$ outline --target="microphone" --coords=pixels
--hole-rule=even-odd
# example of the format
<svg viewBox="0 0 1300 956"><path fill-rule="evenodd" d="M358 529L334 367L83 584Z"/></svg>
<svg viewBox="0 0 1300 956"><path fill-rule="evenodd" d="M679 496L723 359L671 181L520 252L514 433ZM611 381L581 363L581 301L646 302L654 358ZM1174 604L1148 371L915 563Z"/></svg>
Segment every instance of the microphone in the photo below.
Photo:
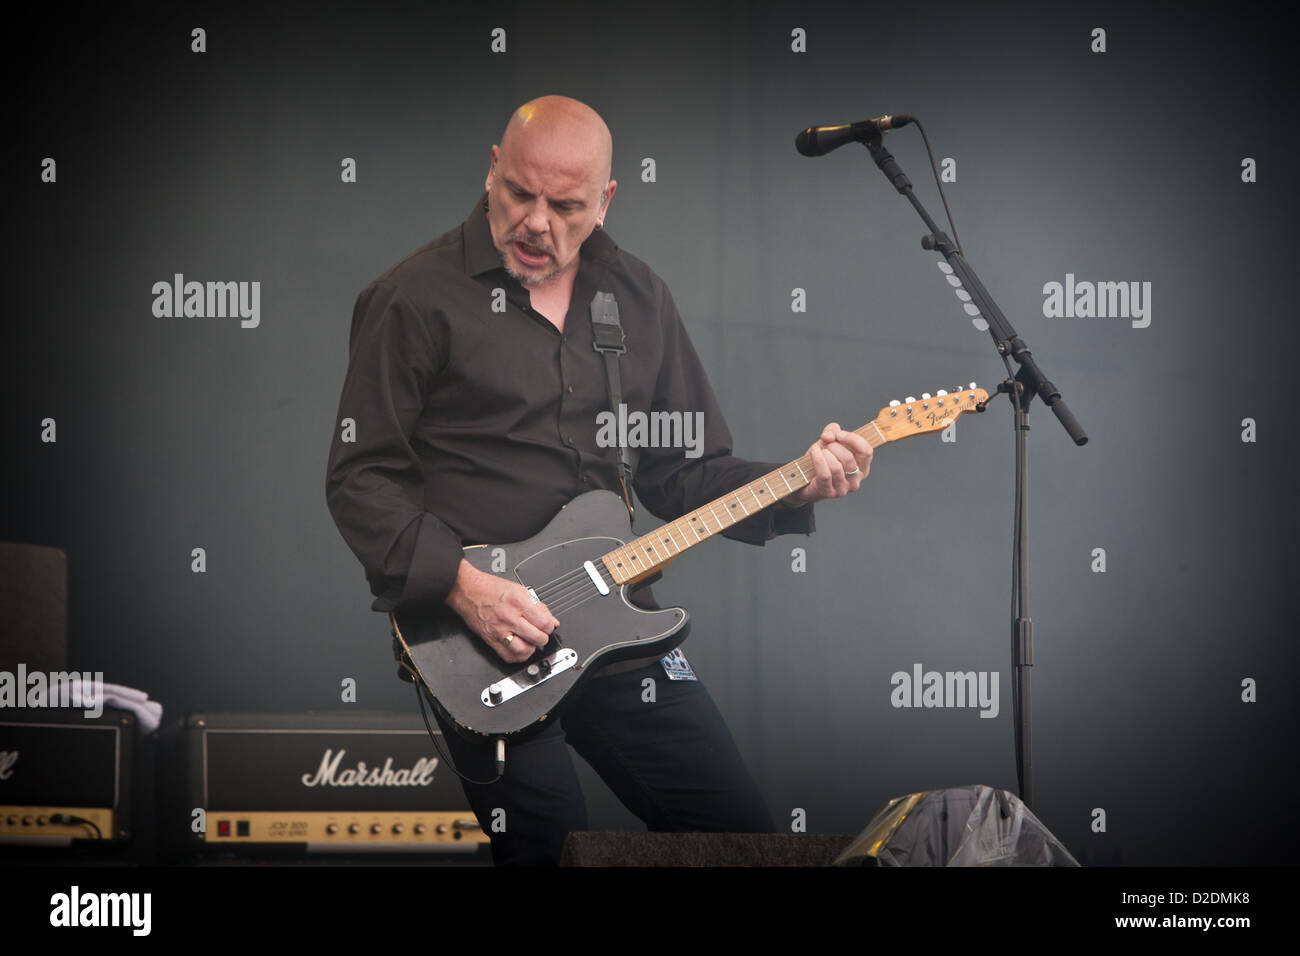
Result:
<svg viewBox="0 0 1300 956"><path fill-rule="evenodd" d="M914 119L910 115L900 114L892 116L888 115L846 125L809 127L797 135L795 143L798 152L806 156L820 156L850 142L863 142L883 131L898 128L912 123Z"/></svg>

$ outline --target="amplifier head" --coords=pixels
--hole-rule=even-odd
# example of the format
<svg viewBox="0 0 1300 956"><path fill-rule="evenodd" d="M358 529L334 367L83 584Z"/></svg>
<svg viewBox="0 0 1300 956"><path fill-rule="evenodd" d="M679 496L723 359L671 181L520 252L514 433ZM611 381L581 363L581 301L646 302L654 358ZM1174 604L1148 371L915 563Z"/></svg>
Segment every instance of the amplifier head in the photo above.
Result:
<svg viewBox="0 0 1300 956"><path fill-rule="evenodd" d="M467 806L459 780L443 762L419 716L358 712L321 714L191 714L174 730L176 757L184 769L183 799L168 814L168 827L184 826L183 842L192 850L253 853L284 848L307 852L403 852L474 853L488 841Z"/></svg>
<svg viewBox="0 0 1300 956"><path fill-rule="evenodd" d="M137 731L136 718L129 712L105 707L98 716L90 717L81 709L31 709L7 707L0 711L0 843L40 846L68 845L75 842L124 843L131 839L132 764Z"/></svg>

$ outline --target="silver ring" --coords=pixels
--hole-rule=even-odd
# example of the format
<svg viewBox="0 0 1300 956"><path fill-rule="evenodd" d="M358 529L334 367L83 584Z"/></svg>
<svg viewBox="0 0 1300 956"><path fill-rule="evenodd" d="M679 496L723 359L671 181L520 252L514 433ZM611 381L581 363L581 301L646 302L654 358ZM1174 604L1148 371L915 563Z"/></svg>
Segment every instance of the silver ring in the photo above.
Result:
<svg viewBox="0 0 1300 956"><path fill-rule="evenodd" d="M860 473L860 469L856 468L851 472L845 472L846 477L855 475Z"/></svg>

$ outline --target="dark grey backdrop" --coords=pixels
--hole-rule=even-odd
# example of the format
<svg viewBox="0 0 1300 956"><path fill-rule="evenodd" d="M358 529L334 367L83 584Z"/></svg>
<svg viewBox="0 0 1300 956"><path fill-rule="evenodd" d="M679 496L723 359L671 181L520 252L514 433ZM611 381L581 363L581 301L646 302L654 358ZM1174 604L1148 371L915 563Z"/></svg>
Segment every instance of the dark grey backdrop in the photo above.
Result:
<svg viewBox="0 0 1300 956"><path fill-rule="evenodd" d="M411 692L394 680L386 628L324 506L324 474L355 294L394 261L461 220L482 187L488 151L514 106L555 91L587 100L610 121L619 186L608 229L669 281L744 455L794 458L830 418L856 428L891 399L974 379L991 388L1002 368L918 245L922 225L856 146L813 161L792 149L799 128L900 111L923 117L939 157L957 160L949 195L968 256L1067 398L1093 440L1077 449L1039 405L1033 419L1030 502L1038 813L1085 863L1288 863L1294 846L1296 539L1290 373L1295 360L1293 67L1273 24L1240 6L1084 4L1067 13L1026 5L931 4L905 15L875 4L653 4L618 10L595 4L314 5L236 16L215 5L163 10L126 5L79 24L50 20L24 34L29 59L10 63L11 139L5 154L11 303L6 326L2 538L62 546L69 553L71 665L147 691L174 717L193 710L341 710L340 681L355 678L359 707L408 710ZM976 782L1014 789L1008 648L1012 438L1008 409L960 421L955 444L929 437L883 448L861 494L819 507L819 533L754 549L720 541L680 559L657 592L695 615L688 655L710 684L780 821L802 808L811 832L855 832L892 795ZM241 330L236 320L154 318L151 285L180 271L189 279L262 282L261 327ZM1000 672L1001 714L892 708L890 674L924 668ZM1042 285L1076 278L1152 283L1152 321L1044 318ZM935 213L941 210L915 129L892 133L888 142ZM592 779L593 826L637 825ZM807 548L807 573L791 572L791 547ZM188 51L194 26L207 29L207 53ZM357 159L359 182L340 183L343 158ZM489 52L492 28L506 28L507 53ZM57 159L57 184L39 182L44 157ZM43 418L57 419L57 444L40 442ZM1242 158L1258 161L1258 183L1241 182ZM190 572L192 548L206 548L207 573ZM1089 51L1094 27L1107 30L1107 53ZM791 289L806 289L807 313L791 312ZM790 51L793 28L807 30L807 53ZM1244 678L1258 681L1258 702L1240 700ZM1106 549L1106 573L1091 571L1093 548ZM657 182L641 182L643 158L655 159ZM1240 440L1245 417L1256 419L1258 441Z"/></svg>

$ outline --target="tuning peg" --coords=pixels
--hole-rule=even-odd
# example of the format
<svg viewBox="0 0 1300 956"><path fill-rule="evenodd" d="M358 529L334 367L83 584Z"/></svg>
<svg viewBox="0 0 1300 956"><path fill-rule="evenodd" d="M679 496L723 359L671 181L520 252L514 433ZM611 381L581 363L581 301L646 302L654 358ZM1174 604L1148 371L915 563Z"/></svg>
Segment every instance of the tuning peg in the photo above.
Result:
<svg viewBox="0 0 1300 956"><path fill-rule="evenodd" d="M905 401L906 404L912 404L917 401L914 397L908 396Z"/></svg>
<svg viewBox="0 0 1300 956"><path fill-rule="evenodd" d="M923 393L922 396L922 400L929 400L932 396L928 393Z"/></svg>
<svg viewBox="0 0 1300 956"><path fill-rule="evenodd" d="M899 400L891 400L889 403L889 407L895 407L901 404Z"/></svg>
<svg viewBox="0 0 1300 956"><path fill-rule="evenodd" d="M939 389L936 394L937 396L941 397L946 395L949 393L943 389Z"/></svg>
<svg viewBox="0 0 1300 956"><path fill-rule="evenodd" d="M976 390L977 386L975 382L971 382L968 387L972 390Z"/></svg>

